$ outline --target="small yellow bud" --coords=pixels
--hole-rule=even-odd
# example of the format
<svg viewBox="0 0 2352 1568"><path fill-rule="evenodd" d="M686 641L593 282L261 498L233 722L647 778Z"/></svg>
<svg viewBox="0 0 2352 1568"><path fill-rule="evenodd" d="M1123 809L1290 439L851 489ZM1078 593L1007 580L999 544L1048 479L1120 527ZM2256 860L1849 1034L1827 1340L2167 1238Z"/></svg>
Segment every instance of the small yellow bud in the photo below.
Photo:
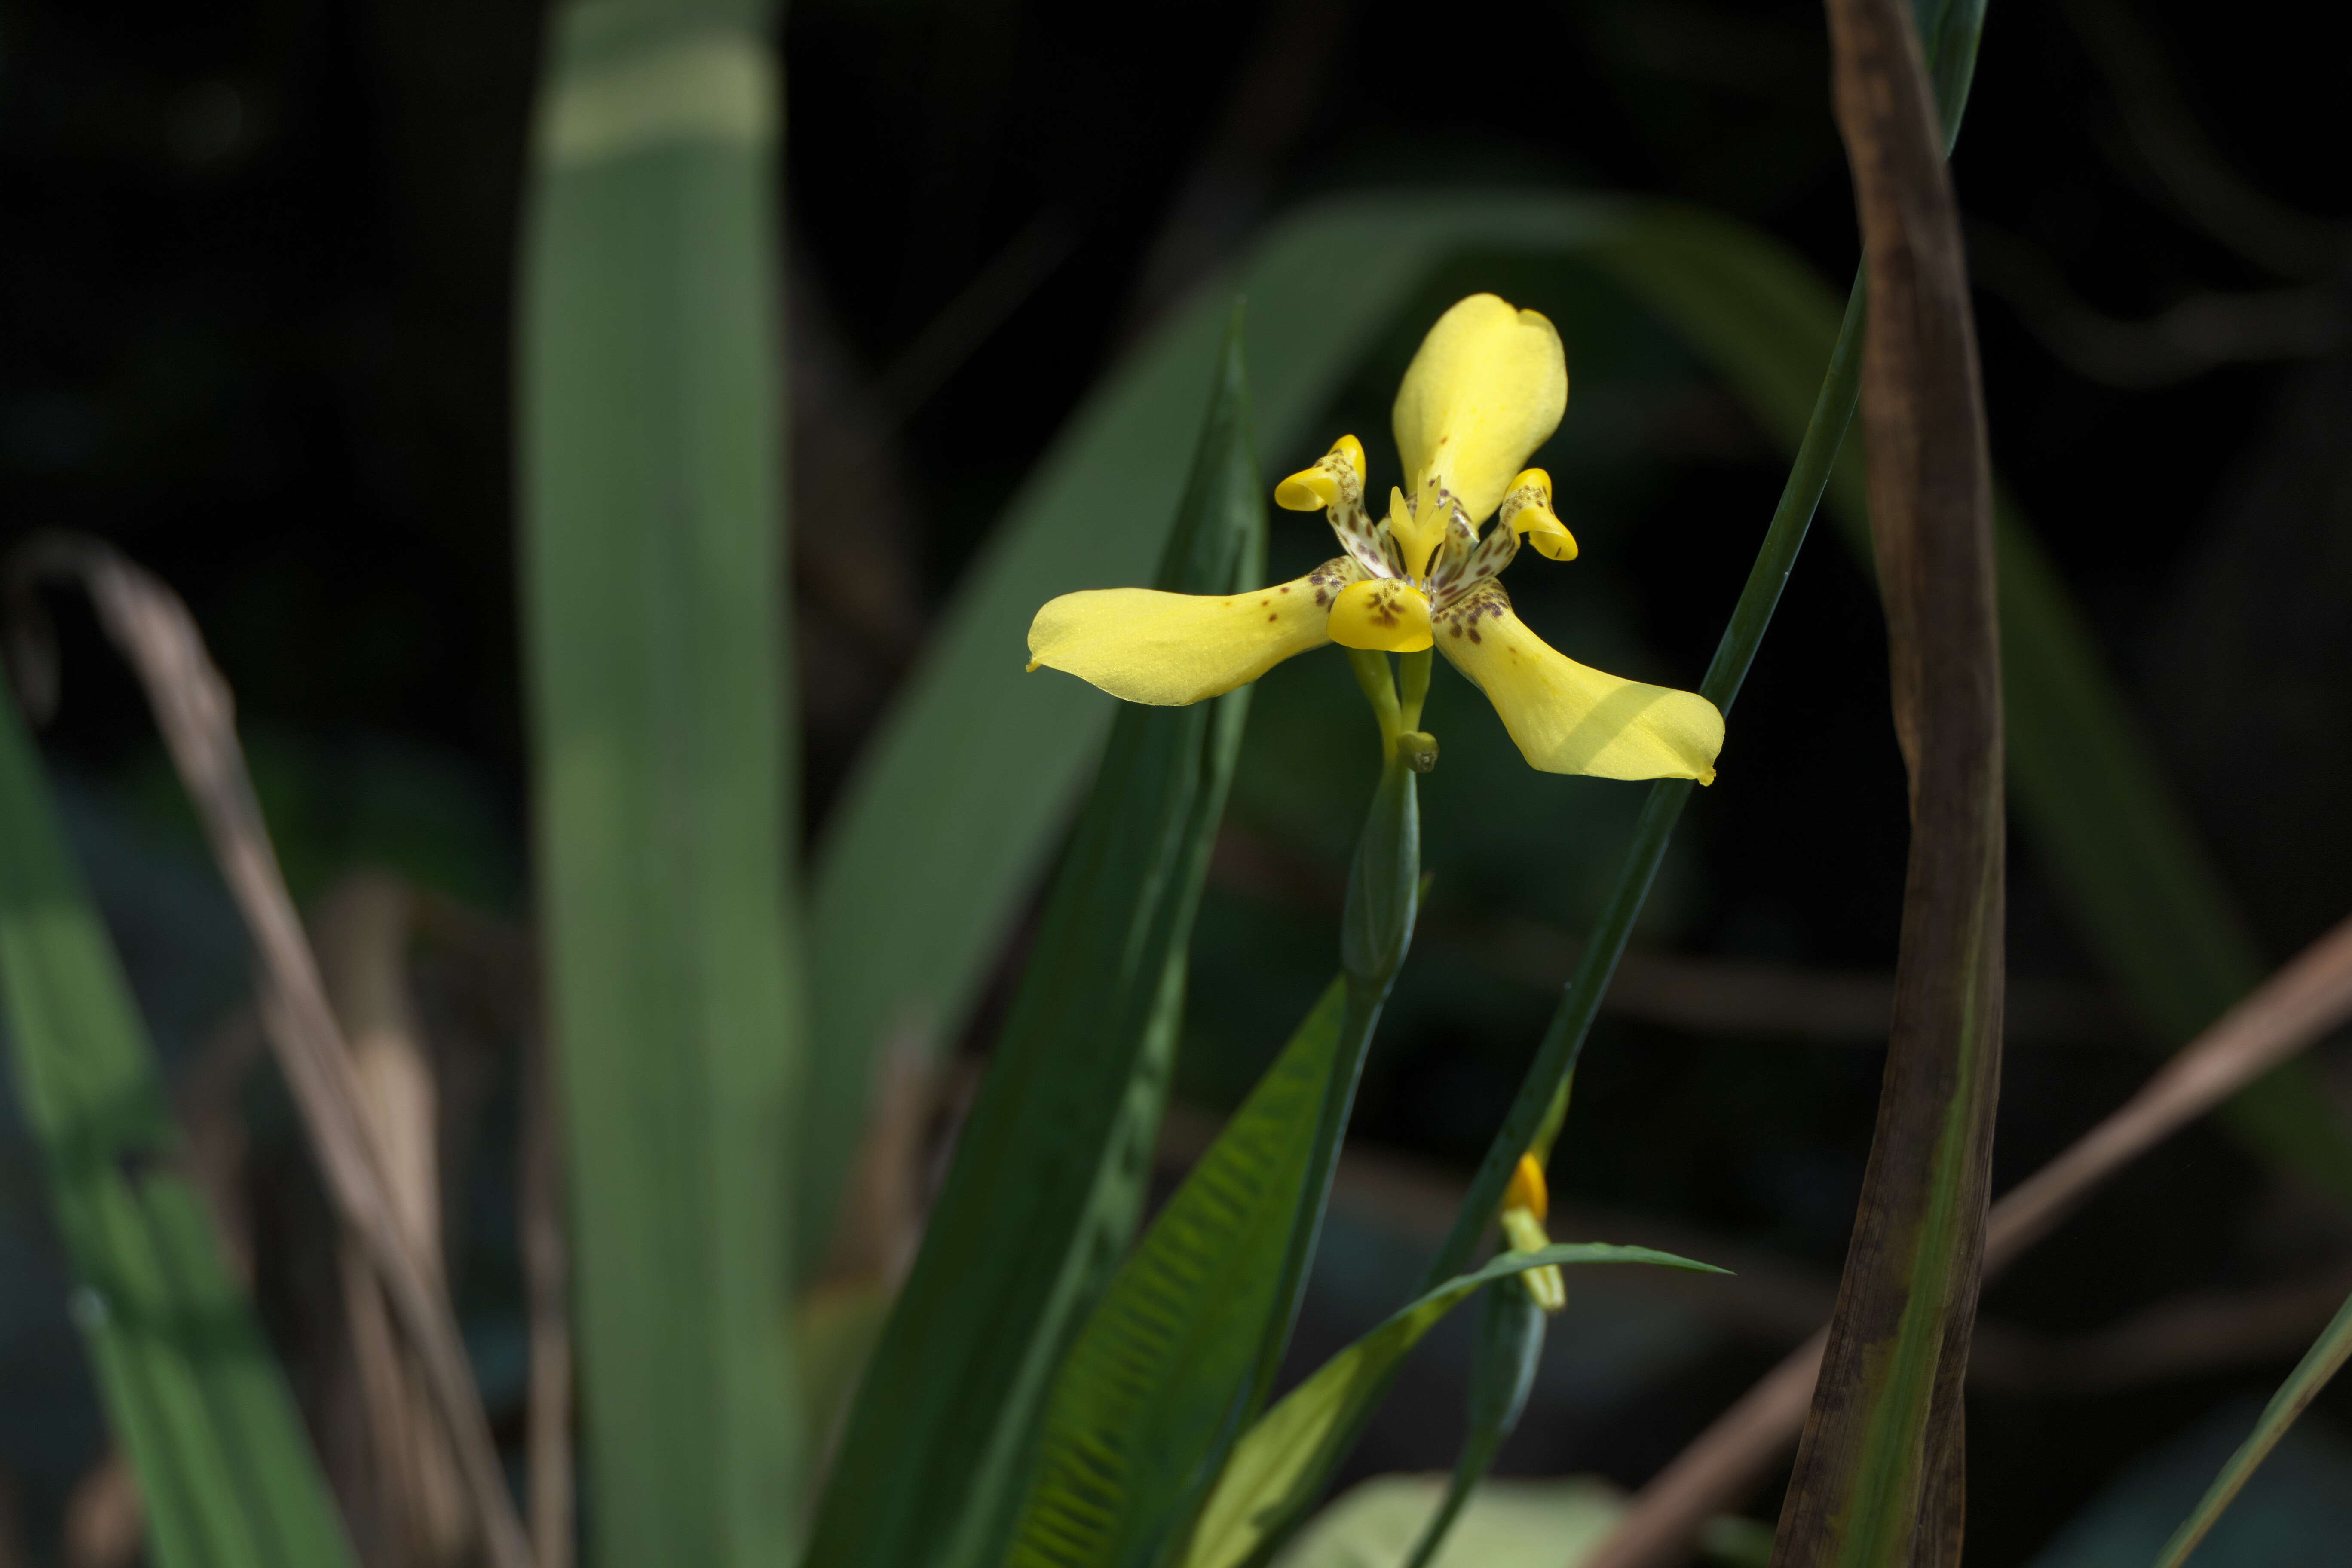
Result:
<svg viewBox="0 0 2352 1568"><path fill-rule="evenodd" d="M1433 771L1438 760L1438 743L1434 736L1425 731L1412 731L1401 733L1395 742L1397 753L1410 770L1417 773L1427 773Z"/></svg>
<svg viewBox="0 0 2352 1568"><path fill-rule="evenodd" d="M1517 1208L1528 1211L1537 1222L1540 1222L1548 1216L1548 1190L1542 1167L1531 1153L1523 1153L1511 1179L1503 1200L1505 1210Z"/></svg>

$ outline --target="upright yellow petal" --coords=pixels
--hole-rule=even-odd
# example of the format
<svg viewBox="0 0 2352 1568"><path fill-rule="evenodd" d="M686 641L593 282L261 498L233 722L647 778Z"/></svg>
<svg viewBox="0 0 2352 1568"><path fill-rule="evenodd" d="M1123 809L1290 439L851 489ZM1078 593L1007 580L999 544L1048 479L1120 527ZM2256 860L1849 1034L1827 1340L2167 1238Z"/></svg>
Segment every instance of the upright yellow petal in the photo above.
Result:
<svg viewBox="0 0 2352 1568"><path fill-rule="evenodd" d="M1549 647L1517 617L1500 587L1489 582L1441 611L1436 642L1451 660L1487 695L1529 764L1541 771L1622 779L1692 778L1708 784L1724 737L1723 719L1715 705L1695 693L1626 680L1574 662Z"/></svg>
<svg viewBox="0 0 2352 1568"><path fill-rule="evenodd" d="M1524 461L1555 431L1565 410L1569 381L1559 340L1549 320L1536 312L1517 310L1495 295L1480 293L1456 303L1432 327L1406 373L1393 409L1393 426L1409 490L1416 494L1423 477L1433 474L1459 500L1475 524L1492 515Z"/></svg>
<svg viewBox="0 0 2352 1568"><path fill-rule="evenodd" d="M1160 706L1182 706L1223 694L1255 679L1280 661L1327 643L1328 605L1359 574L1350 563L1332 563L1290 583L1229 596L1187 595L1146 589L1090 590L1062 595L1045 605L1034 619L1028 639L1032 671L1044 666L1071 673L1125 700Z"/></svg>

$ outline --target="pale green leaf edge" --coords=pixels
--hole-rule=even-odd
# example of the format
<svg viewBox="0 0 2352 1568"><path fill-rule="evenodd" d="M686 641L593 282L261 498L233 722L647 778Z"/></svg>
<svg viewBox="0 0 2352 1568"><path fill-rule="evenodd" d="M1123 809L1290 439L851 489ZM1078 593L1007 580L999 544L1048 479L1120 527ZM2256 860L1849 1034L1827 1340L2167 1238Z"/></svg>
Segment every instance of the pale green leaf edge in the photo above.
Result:
<svg viewBox="0 0 2352 1568"><path fill-rule="evenodd" d="M2164 1548L2155 1568L2180 1568L2294 1422L2352 1356L2352 1297L2348 1297L2333 1320L2270 1401L2251 1435L2231 1456L2189 1516Z"/></svg>
<svg viewBox="0 0 2352 1568"><path fill-rule="evenodd" d="M1263 1415L1238 1442L1204 1508L1182 1561L1183 1568L1241 1568L1310 1505L1339 1456L1334 1439L1352 1435L1358 1406L1385 1390L1389 1373L1449 1310L1482 1286L1538 1267L1642 1262L1697 1272L1727 1273L1717 1267L1643 1247L1587 1243L1558 1244L1536 1251L1505 1253L1476 1270L1447 1281L1412 1301L1324 1364Z"/></svg>

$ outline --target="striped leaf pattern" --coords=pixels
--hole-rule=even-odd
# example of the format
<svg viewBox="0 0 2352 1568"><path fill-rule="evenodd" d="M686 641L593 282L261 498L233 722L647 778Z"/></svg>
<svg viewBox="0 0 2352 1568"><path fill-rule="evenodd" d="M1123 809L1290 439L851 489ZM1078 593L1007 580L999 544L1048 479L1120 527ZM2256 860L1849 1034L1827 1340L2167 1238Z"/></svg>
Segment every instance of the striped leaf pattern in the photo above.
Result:
<svg viewBox="0 0 2352 1568"><path fill-rule="evenodd" d="M1314 1133L1341 1039L1346 987L1335 980L1123 1266L1064 1363L1048 1406L1042 1452L1008 1560L1011 1568L1087 1568L1151 1560L1176 1521L1167 1517L1177 1500L1198 1486L1197 1468L1240 1425L1308 1171Z"/></svg>

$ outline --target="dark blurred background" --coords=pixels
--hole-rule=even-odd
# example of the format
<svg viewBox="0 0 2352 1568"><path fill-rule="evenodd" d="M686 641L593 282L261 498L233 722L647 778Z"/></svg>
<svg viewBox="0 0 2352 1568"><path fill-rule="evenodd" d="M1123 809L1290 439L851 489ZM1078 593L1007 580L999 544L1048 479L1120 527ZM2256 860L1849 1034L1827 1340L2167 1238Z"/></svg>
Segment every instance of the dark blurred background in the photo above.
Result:
<svg viewBox="0 0 2352 1568"><path fill-rule="evenodd" d="M509 463L515 243L541 10L512 0L154 5L19 0L0 29L0 531L81 529L108 538L184 593L230 681L298 896L375 864L514 927L528 923ZM1795 1L1592 0L1441 9L1382 0L1221 1L1152 15L1043 0L809 0L784 20L793 499L812 837L935 613L1022 477L1104 369L1286 206L1335 192L1421 186L1638 192L1704 205L1768 230L1842 287L1856 250L1819 7ZM1995 4L1955 174L1970 227L1995 466L2070 584L2271 961L2285 959L2352 906L2352 386L2342 51L2305 40L2303 7ZM1878 1069L1870 1017L1894 958L1906 824L1871 582L1825 528L1801 564L1737 714L1722 781L1693 809L1612 1010L1595 1033L1558 1167L1561 1220L1741 1267L1717 1297L1580 1294L1507 1472L1591 1471L1636 1485L1826 1311L1866 1151ZM2238 1429L2352 1281L2352 1218L2203 1126L2149 1157L1990 1292L1971 1421L1972 1563L2100 1563L2097 1522ZM1636 791L1528 775L1470 689L1443 677L1431 713L1448 752L1425 796L1438 889L1411 973L1376 1052L1301 1353L1327 1353L1409 1287L1439 1206L1499 1117L1622 844ZM1552 640L1591 663L1695 685L1780 484L1776 447L1654 325L1592 316L1591 291L1535 265L1467 258L1448 271L1331 412L1390 469L1385 402L1423 325L1451 297L1484 287L1559 313L1578 388L1550 464L1584 559L1513 589ZM1301 660L1265 681L1202 925L1171 1155L1243 1090L1329 969L1330 916L1372 754L1339 660ZM79 605L54 597L64 697L45 744L166 1055L182 1073L242 998L241 952L134 684ZM2032 1170L2145 1078L2153 1045L2079 944L2020 836L2011 901L2015 1003L1996 1184ZM70 1489L101 1451L20 1132L9 1131L0 1276L0 1523L49 1554ZM465 1163L447 1218L477 1365L510 1409L520 1375L508 1161ZM325 1234L282 1103L247 1092L257 1183L292 1173L257 1221L263 1309L288 1344L329 1270L300 1258ZM1461 1345L1441 1342L1407 1381L1357 1471L1450 1464ZM2324 1401L2269 1509L2352 1510L2352 1395ZM487 1141L510 1140L512 1071L486 1067L469 1091ZM1276 514L1276 565L1320 558L1319 524ZM2320 1053L2331 1094L2352 1115L2351 1063ZM1271 479L1315 451L1264 453Z"/></svg>

